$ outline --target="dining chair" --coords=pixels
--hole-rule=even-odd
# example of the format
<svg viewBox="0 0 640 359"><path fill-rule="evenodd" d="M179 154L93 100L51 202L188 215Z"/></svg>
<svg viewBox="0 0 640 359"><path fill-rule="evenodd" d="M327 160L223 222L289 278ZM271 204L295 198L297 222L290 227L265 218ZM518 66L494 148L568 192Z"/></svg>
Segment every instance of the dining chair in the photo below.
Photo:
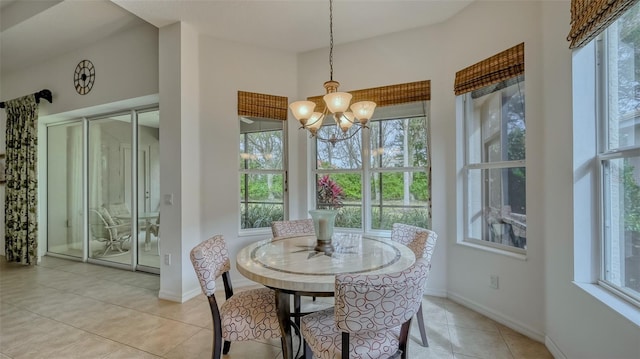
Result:
<svg viewBox="0 0 640 359"><path fill-rule="evenodd" d="M208 297L213 323L213 345L212 358L217 359L221 358L221 349L224 354L229 353L231 341L241 341L259 339L276 339L282 337L276 311L275 294L272 289L266 288L247 290L234 294L229 273L230 269L230 263L228 250L222 235L217 235L193 247L190 253L190 258L199 281L202 291ZM219 306L215 297L216 281L222 275L226 300ZM224 348L221 347L224 339Z"/></svg>
<svg viewBox="0 0 640 359"><path fill-rule="evenodd" d="M426 259L428 265L430 270L431 264L430 265L431 259L437 240L437 234L433 231L419 227L400 223L394 223L392 227L391 239L407 246L413 251L417 259L422 258ZM417 313L417 318L422 342L422 346L427 347L429 346L427 337L422 308L422 304L421 303Z"/></svg>
<svg viewBox="0 0 640 359"><path fill-rule="evenodd" d="M313 219L297 219L299 220L277 221L273 221L271 226L273 237L277 237L298 234L314 234L315 232L313 223Z"/></svg>
<svg viewBox="0 0 640 359"><path fill-rule="evenodd" d="M335 307L306 315L302 319L301 333L305 341L305 354L307 358L315 356L322 359L337 358L407 358L407 346L411 321L420 306L429 272L429 265L426 259L420 258L408 269L396 273L372 275L356 274L337 274L335 280Z"/></svg>
<svg viewBox="0 0 640 359"><path fill-rule="evenodd" d="M288 236L302 234L315 234L313 219L308 219L304 219L280 221L273 221L271 226L272 232L274 238L284 236ZM298 327L300 326L301 308L301 299L300 295L294 294L294 322ZM314 296L313 298L314 302L316 299Z"/></svg>

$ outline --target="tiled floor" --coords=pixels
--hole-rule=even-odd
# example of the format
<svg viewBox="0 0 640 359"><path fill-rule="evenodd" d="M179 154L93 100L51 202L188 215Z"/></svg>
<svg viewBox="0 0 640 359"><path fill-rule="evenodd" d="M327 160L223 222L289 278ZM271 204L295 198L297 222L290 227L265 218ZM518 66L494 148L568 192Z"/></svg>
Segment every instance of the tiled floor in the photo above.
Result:
<svg viewBox="0 0 640 359"><path fill-rule="evenodd" d="M211 316L206 298L202 295L182 304L157 299L159 284L158 276L132 272L47 257L37 267L26 267L7 263L0 256L0 359L17 358L210 358L212 341ZM424 297L423 308L427 322L430 347L424 348L418 344L419 331L412 327L409 358L492 358L553 358L543 345L529 339L487 318L446 299L434 297ZM279 341L258 342L232 343L230 354L223 358L277 359L282 357Z"/></svg>

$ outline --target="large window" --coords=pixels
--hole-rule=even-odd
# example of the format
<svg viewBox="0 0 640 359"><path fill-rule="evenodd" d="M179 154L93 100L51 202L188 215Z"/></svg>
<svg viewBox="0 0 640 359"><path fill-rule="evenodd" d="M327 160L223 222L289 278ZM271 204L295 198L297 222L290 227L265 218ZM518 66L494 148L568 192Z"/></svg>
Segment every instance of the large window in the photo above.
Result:
<svg viewBox="0 0 640 359"><path fill-rule="evenodd" d="M240 179L241 229L267 228L271 226L271 222L285 219L285 191L286 179L284 149L284 122L280 120L273 120L262 118L256 118L240 117L240 123L239 156Z"/></svg>
<svg viewBox="0 0 640 359"><path fill-rule="evenodd" d="M602 265L600 277L602 283L609 286L636 301L640 302L640 20L640 7L636 4L615 22L603 33L599 71L601 80L599 88L600 109L599 114L599 160L602 177L601 190L602 216L602 236L601 247Z"/></svg>
<svg viewBox="0 0 640 359"><path fill-rule="evenodd" d="M464 169L465 236L466 240L481 244L488 244L519 252L526 250L526 191L525 142L526 132L524 102L524 74L463 94L463 98L465 117L464 135L465 160Z"/></svg>
<svg viewBox="0 0 640 359"><path fill-rule="evenodd" d="M415 225L426 228L430 227L429 205L430 199L428 136L427 101L378 108L368 128L363 130L351 139L333 144L316 140L316 184L326 175L342 189L344 196L343 205L339 210L336 220L336 227L366 230L390 230L393 224L397 222ZM320 137L330 137L329 131L333 131L335 124L322 127L319 131ZM315 203L319 208L323 203Z"/></svg>

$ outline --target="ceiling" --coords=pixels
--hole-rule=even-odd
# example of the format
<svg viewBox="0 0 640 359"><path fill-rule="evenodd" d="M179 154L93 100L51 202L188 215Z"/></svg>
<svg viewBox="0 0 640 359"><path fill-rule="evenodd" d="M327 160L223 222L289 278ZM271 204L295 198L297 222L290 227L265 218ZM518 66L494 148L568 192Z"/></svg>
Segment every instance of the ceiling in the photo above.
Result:
<svg viewBox="0 0 640 359"><path fill-rule="evenodd" d="M145 21L157 27L181 21L191 24L199 33L218 38L296 53L327 47L329 43L329 8L327 0L213 0L206 1L180 0L0 0L0 72L5 73L18 70L83 47L119 32L140 24ZM436 23L442 22L461 10L474 0L386 0L369 1L359 0L335 0L333 6L334 30L334 43L340 44Z"/></svg>

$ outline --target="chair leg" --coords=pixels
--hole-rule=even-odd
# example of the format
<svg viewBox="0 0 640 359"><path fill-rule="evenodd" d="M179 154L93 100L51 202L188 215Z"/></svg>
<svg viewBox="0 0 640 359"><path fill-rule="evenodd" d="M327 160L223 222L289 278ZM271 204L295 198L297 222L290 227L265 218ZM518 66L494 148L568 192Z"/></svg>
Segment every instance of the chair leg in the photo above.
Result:
<svg viewBox="0 0 640 359"><path fill-rule="evenodd" d="M294 323L298 326L296 327L300 328L300 324L301 304L301 299L300 295L294 294Z"/></svg>
<svg viewBox="0 0 640 359"><path fill-rule="evenodd" d="M225 355L227 355L230 349L231 342L225 340L222 352Z"/></svg>
<svg viewBox="0 0 640 359"><path fill-rule="evenodd" d="M222 338L220 329L216 330L214 327L213 340L213 344L212 359L220 359L221 357Z"/></svg>
<svg viewBox="0 0 640 359"><path fill-rule="evenodd" d="M417 313L418 324L419 328L422 342L422 346L424 347L428 347L429 346L426 333L426 329L424 323L423 313L422 309L422 305L421 303Z"/></svg>

